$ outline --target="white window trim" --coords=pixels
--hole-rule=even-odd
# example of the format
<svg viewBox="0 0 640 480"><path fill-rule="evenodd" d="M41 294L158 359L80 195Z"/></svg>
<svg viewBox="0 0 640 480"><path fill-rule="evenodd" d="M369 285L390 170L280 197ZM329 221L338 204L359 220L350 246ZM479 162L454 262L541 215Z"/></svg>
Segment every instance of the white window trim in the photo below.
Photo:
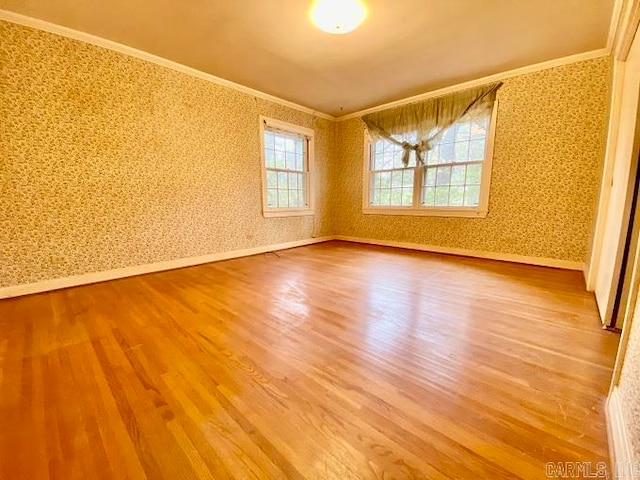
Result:
<svg viewBox="0 0 640 480"><path fill-rule="evenodd" d="M265 218L281 217L304 216L314 215L315 190L314 185L314 130L312 129L266 117L261 115L259 119L260 151L262 187L262 213ZM265 155L264 134L265 126L278 129L284 130L288 132L305 136L308 140L307 145L307 206L294 208L269 208L267 200L266 167Z"/></svg>
<svg viewBox="0 0 640 480"><path fill-rule="evenodd" d="M485 159L483 163L481 188L479 205L472 207L429 207L421 206L419 200L421 192L419 187L422 175L414 174L414 206L371 207L370 202L372 176L370 171L372 146L371 138L366 130L364 136L363 192L363 214L372 215L396 215L419 216L455 217L486 218L488 211L489 197L494 148L498 101L496 99L492 111L485 149Z"/></svg>

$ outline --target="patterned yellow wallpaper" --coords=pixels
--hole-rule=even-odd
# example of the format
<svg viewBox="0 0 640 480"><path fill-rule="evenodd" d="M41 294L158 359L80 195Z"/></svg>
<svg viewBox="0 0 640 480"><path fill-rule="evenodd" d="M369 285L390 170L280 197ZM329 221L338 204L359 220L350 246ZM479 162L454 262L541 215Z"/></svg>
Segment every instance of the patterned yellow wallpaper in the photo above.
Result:
<svg viewBox="0 0 640 480"><path fill-rule="evenodd" d="M438 246L584 262L594 216L605 143L611 63L609 58L600 58L507 79L498 94L499 100L489 212L485 219L362 215L362 187L364 124L359 118L338 124L336 156L331 170L331 206L332 228L335 234Z"/></svg>
<svg viewBox="0 0 640 480"><path fill-rule="evenodd" d="M337 234L579 261L583 260L591 226L604 146L610 60L602 58L508 79L500 92L490 212L486 219L368 216L362 214L363 123L359 120L335 123L109 50L10 23L0 22L0 256L0 287L320 236ZM316 130L316 216L264 219L261 214L258 115L264 115L308 127Z"/></svg>
<svg viewBox="0 0 640 480"><path fill-rule="evenodd" d="M328 234L325 211L328 160L334 145L335 123L324 120L118 53L73 40L5 22L0 22L0 274L0 287L174 259L303 239ZM317 207L315 217L262 218L258 118L260 114L316 129Z"/></svg>

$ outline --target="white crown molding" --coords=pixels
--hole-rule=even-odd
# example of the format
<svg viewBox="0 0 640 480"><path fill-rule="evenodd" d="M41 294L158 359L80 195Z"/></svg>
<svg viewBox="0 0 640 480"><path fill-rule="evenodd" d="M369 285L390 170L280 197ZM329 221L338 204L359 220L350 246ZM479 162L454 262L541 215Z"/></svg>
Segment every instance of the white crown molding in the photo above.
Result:
<svg viewBox="0 0 640 480"><path fill-rule="evenodd" d="M360 117L367 114L440 96L455 92L464 89L471 88L489 83L539 71L606 56L610 55L610 51L606 48L599 49L551 60L495 74L420 94L369 108L341 116L336 118L338 122Z"/></svg>
<svg viewBox="0 0 640 480"><path fill-rule="evenodd" d="M616 43L620 43L619 37L624 34L625 29L620 27L620 23L623 19L623 7L626 0L615 0L613 5L606 47L572 55L509 70L473 80L430 91L409 97L375 106L337 117L336 121L341 122L382 110L425 100L447 94L493 82L553 68L611 55ZM629 0L631 10L638 10L639 0Z"/></svg>
<svg viewBox="0 0 640 480"><path fill-rule="evenodd" d="M633 468L638 465L634 461L632 449L623 415L623 409L618 388L614 387L611 391L607 400L605 408L609 448L612 471L612 478L623 480L631 480L635 477Z"/></svg>
<svg viewBox="0 0 640 480"><path fill-rule="evenodd" d="M534 64L480 78L379 105L338 117L333 116L313 109L233 82L140 50L100 37L38 19L6 10L0 9L0 20L22 25L94 45L147 61L222 86L321 118L334 121L342 121L360 117L366 114L443 95L464 89L525 74L609 55L619 33L618 24L622 9L623 0L615 0L607 42L607 47Z"/></svg>
<svg viewBox="0 0 640 480"><path fill-rule="evenodd" d="M152 63L228 88L287 107L322 118L334 121L335 117L295 103L236 83L201 71L155 55L106 39L83 32L17 13L0 9L0 20L9 22L40 30L114 51Z"/></svg>
<svg viewBox="0 0 640 480"><path fill-rule="evenodd" d="M420 101L488 83L561 66L611 55L616 44L621 42L619 38L627 30L619 24L628 22L623 11L625 0L614 0L611 19L605 48L598 49L555 59L506 71L450 86L379 105L341 116L335 118L338 122L360 117L369 113ZM638 10L639 0L629 0L628 9L634 11ZM626 16L634 16L631 12Z"/></svg>
<svg viewBox="0 0 640 480"><path fill-rule="evenodd" d="M335 235L333 239L350 242L407 249L419 251L452 255L478 258L516 263L572 270L584 271L584 263L548 258L526 256L522 255L464 249L421 244L364 238L339 235Z"/></svg>
<svg viewBox="0 0 640 480"><path fill-rule="evenodd" d="M90 284L134 276L182 268L231 259L288 249L333 240L332 236L326 236L301 240L218 253L194 257L183 258L98 272L94 272L67 277L53 279L27 284L18 285L0 288L0 299L9 298Z"/></svg>

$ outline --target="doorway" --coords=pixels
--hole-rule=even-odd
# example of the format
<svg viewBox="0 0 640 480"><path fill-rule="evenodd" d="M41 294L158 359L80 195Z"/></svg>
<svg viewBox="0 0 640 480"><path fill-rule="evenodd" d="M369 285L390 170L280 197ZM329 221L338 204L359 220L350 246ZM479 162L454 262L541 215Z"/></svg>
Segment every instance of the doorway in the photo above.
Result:
<svg viewBox="0 0 640 480"><path fill-rule="evenodd" d="M634 152L634 159L631 164L631 171L629 177L628 200L625 208L618 259L614 273L617 285L612 289L613 300L609 302L610 308L603 319L605 328L616 331L620 331L626 318L633 313L637 297L632 293L637 291L640 281L640 275L637 269L637 261L639 257L640 215L638 208L640 201L639 197L640 189L640 169L638 168L640 151L640 134L638 127L640 123L640 107L639 105L633 152Z"/></svg>

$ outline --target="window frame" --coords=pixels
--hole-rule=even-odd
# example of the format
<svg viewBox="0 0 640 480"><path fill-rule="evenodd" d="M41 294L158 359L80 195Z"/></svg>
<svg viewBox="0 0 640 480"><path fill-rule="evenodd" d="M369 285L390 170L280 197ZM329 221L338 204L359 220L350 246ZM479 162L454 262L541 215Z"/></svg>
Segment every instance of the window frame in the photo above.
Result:
<svg viewBox="0 0 640 480"><path fill-rule="evenodd" d="M262 199L262 213L265 218L281 217L304 216L314 215L314 133L313 129L308 128L260 115L259 120L260 153L261 169ZM303 172L306 176L306 184L307 205L303 207L269 207L267 199L267 171L265 153L265 130L268 128L280 130L288 133L305 137L306 141L306 158L304 162L305 168Z"/></svg>
<svg viewBox="0 0 640 480"><path fill-rule="evenodd" d="M494 148L497 117L498 101L496 100L493 106L486 139L485 150L485 159L482 163L482 177L480 187L480 200L478 206L455 206L451 207L435 206L421 206L422 185L425 165L418 165L414 167L408 167L414 169L413 202L412 206L374 206L370 204L373 178L372 157L373 143L367 130L365 128L364 137L363 191L363 214L370 215L397 215L420 216L451 217L485 218L488 213L488 209Z"/></svg>

